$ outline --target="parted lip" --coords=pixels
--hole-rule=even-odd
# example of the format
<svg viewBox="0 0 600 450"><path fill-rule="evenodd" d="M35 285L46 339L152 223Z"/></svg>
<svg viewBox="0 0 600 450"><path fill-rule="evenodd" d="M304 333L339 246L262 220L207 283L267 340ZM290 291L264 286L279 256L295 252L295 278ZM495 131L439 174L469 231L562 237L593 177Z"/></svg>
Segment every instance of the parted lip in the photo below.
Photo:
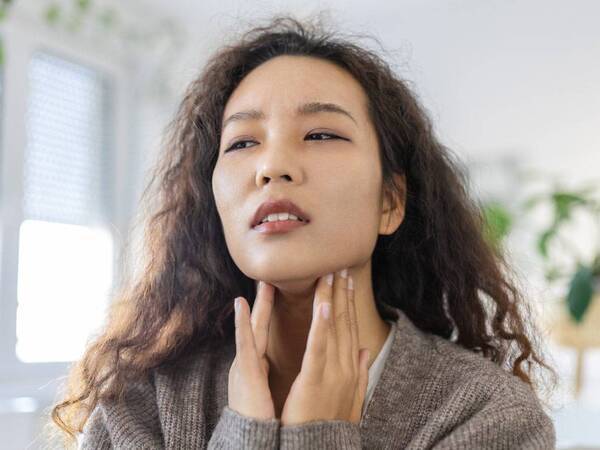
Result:
<svg viewBox="0 0 600 450"><path fill-rule="evenodd" d="M295 215L300 218L305 222L309 223L310 217L303 210L289 199L281 199L277 200L270 200L266 201L259 206L252 220L250 227L253 228L258 225L263 218L269 214L287 212Z"/></svg>

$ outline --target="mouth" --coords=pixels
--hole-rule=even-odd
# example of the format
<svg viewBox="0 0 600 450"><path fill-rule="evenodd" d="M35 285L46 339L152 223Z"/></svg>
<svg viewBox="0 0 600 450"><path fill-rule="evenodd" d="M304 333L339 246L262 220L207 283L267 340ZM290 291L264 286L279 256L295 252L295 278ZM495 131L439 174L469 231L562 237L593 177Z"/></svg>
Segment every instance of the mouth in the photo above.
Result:
<svg viewBox="0 0 600 450"><path fill-rule="evenodd" d="M255 229L259 228L264 229L275 230L292 229L298 227L298 225L307 225L311 220L308 214L292 201L288 199L280 199L278 200L269 200L262 203L257 209L251 221L250 228Z"/></svg>
<svg viewBox="0 0 600 450"><path fill-rule="evenodd" d="M253 227L253 231L254 230L262 234L277 234L286 233L296 229L301 228L309 224L308 222L296 220L278 220L276 221L267 221L259 224Z"/></svg>

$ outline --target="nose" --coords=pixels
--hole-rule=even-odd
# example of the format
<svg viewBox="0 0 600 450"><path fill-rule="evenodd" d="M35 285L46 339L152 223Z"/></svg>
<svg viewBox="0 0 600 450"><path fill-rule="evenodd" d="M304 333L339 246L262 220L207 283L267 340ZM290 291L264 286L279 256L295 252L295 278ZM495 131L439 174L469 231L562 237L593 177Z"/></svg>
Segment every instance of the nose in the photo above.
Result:
<svg viewBox="0 0 600 450"><path fill-rule="evenodd" d="M270 176L264 175L263 174L261 178L262 182L262 185L266 184L271 181L272 178L278 179L276 178L281 178L287 181L292 181L292 179L290 175L288 174L283 174L279 176L274 176L268 175Z"/></svg>
<svg viewBox="0 0 600 450"><path fill-rule="evenodd" d="M302 170L296 163L294 157L281 148L274 148L265 151L259 162L259 168L256 174L256 186L261 187L270 182L279 181L291 182L296 184L301 182L302 174Z"/></svg>

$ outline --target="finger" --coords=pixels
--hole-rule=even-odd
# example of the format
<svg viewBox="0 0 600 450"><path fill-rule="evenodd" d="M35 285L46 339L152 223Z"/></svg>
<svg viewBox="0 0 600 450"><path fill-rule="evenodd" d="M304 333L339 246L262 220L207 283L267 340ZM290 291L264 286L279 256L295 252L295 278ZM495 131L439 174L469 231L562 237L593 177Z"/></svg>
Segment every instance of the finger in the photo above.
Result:
<svg viewBox="0 0 600 450"><path fill-rule="evenodd" d="M255 342L257 355L260 357L265 353L268 339L268 333L271 319L274 300L274 293L275 287L262 281L258 281L257 292L254 304L252 309L251 318L252 329Z"/></svg>
<svg viewBox="0 0 600 450"><path fill-rule="evenodd" d="M318 381L322 379L325 370L327 366L328 350L331 341L327 338L331 333L329 324L332 319L332 312L331 303L327 301L320 301L315 312L307 340L307 344L303 359L301 370L310 380ZM329 312L325 311L328 307Z"/></svg>
<svg viewBox="0 0 600 450"><path fill-rule="evenodd" d="M336 272L333 287L333 321L335 326L337 347L337 356L339 363L350 369L353 367L352 360L353 356L351 352L352 346L351 327L348 304L348 291L347 286L348 274L348 270L346 269Z"/></svg>
<svg viewBox="0 0 600 450"><path fill-rule="evenodd" d="M247 370L252 370L258 367L258 359L256 356L256 351L253 333L252 332L249 319L249 305L244 297L236 297L239 301L237 309L236 307L235 320L236 356L237 359L241 365L241 367Z"/></svg>
<svg viewBox="0 0 600 450"><path fill-rule="evenodd" d="M351 339L352 343L351 348L354 373L357 373L359 370L359 353L358 324L356 307L355 296L355 291L353 283L355 279L349 275L348 278L348 299L350 316L351 328Z"/></svg>
<svg viewBox="0 0 600 450"><path fill-rule="evenodd" d="M369 350L365 348L360 350L360 364L359 379L357 389L358 394L360 400L360 404L362 408L364 402L368 385L368 372Z"/></svg>
<svg viewBox="0 0 600 450"><path fill-rule="evenodd" d="M327 337L333 344L329 346L332 351L336 351L336 338L335 327L333 321L333 315L334 311L333 302L333 295L332 297L334 278L334 273L331 273L319 278L315 292L315 297L313 303L313 311L318 311L319 305L322 302L329 302L331 307L332 319L328 323L328 330Z"/></svg>
<svg viewBox="0 0 600 450"><path fill-rule="evenodd" d="M323 322L320 308L325 304L329 304L329 315L332 316L331 294L333 279L333 274L326 274L317 280L313 304L313 315L302 366L301 370L310 373L311 379L321 379L322 374L327 366L327 360L330 349L333 345L334 333L330 318ZM318 343L314 342L315 338L323 342ZM310 339L313 339L312 345L308 345Z"/></svg>
<svg viewBox="0 0 600 450"><path fill-rule="evenodd" d="M360 419L362 414L363 408L367 405L364 405L368 386L368 350L364 348L359 351L359 371L352 410L353 411L352 416L354 419L353 423L360 423Z"/></svg>

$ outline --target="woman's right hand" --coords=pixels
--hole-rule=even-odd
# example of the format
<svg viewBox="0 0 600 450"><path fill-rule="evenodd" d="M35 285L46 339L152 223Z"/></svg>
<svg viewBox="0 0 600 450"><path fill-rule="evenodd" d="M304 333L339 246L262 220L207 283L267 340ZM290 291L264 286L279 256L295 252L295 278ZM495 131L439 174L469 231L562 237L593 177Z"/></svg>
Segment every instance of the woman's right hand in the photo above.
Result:
<svg viewBox="0 0 600 450"><path fill-rule="evenodd" d="M236 354L229 372L228 385L228 407L247 417L265 420L275 418L274 404L268 382L269 364L265 354L269 327L273 307L275 287L260 280L257 289L257 294L252 310L244 297L238 297L239 303L238 310L235 315L235 326Z"/></svg>

